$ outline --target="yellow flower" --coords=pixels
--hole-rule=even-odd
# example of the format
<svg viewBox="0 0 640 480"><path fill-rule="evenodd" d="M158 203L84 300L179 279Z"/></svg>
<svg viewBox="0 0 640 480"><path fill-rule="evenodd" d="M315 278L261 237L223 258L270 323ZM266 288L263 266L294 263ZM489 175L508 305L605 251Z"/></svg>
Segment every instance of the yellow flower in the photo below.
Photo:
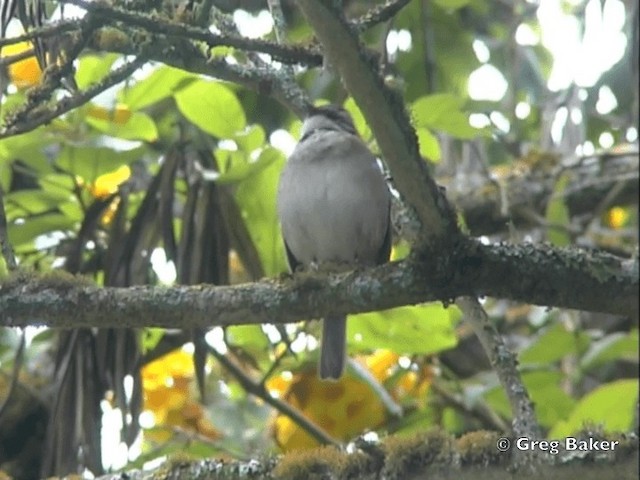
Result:
<svg viewBox="0 0 640 480"><path fill-rule="evenodd" d="M294 375L290 381L283 381L283 377L277 377L269 382L268 389L277 390L287 385L284 400L301 410L307 417L333 437L339 439L348 440L368 429L373 429L381 425L386 420L386 411L381 401L366 383L347 374L336 382L321 381L313 368ZM318 442L288 417L280 415L275 419L274 430L277 443L286 451L306 449L317 446Z"/></svg>
<svg viewBox="0 0 640 480"><path fill-rule="evenodd" d="M92 195L96 198L105 198L112 194L117 192L118 186L130 178L131 174L131 170L128 165L124 165L111 172L109 172L98 177L89 188Z"/></svg>
<svg viewBox="0 0 640 480"><path fill-rule="evenodd" d="M25 89L33 86L39 84L42 77L42 71L35 56L32 55L24 59L9 65L7 69L10 80L18 89ZM29 50L33 49L33 44L27 41L2 46L0 57L4 58L20 54Z"/></svg>
<svg viewBox="0 0 640 480"><path fill-rule="evenodd" d="M629 212L625 208L619 207L613 207L607 212L607 216L606 220L609 226L614 229L619 229L623 227L626 223L629 218Z"/></svg>
<svg viewBox="0 0 640 480"><path fill-rule="evenodd" d="M167 441L172 436L171 427L177 427L192 431L211 439L216 439L221 436L220 432L213 426L206 416L205 409L196 401L191 398L191 386L194 380L194 371L192 354L180 349L167 354L148 364L142 370L142 374L144 397L144 410L152 412L155 423L155 428L145 433L145 438L158 442Z"/></svg>

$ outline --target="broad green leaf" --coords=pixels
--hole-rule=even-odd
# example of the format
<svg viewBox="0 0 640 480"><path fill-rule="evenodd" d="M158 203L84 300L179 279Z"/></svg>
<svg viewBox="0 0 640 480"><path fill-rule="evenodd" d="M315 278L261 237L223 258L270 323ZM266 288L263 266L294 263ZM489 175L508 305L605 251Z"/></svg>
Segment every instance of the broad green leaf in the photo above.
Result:
<svg viewBox="0 0 640 480"><path fill-rule="evenodd" d="M75 76L75 80L79 88L84 89L93 84L101 80L110 72L114 62L119 58L119 55L110 53L112 54L105 54L100 56L94 55L83 56L79 61Z"/></svg>
<svg viewBox="0 0 640 480"><path fill-rule="evenodd" d="M244 111L235 94L226 86L218 82L198 79L175 93L174 97L179 110L188 120L206 132L218 138L230 138L244 129L246 122Z"/></svg>
<svg viewBox="0 0 640 480"><path fill-rule="evenodd" d="M603 364L612 362L616 360L626 359L638 363L638 351L639 343L638 329L635 329L628 333L623 333L617 332L606 336L596 341L592 342L590 348L581 360L581 368L585 371Z"/></svg>
<svg viewBox="0 0 640 480"><path fill-rule="evenodd" d="M230 151L220 149L216 151L216 158L220 171L216 176L215 181L221 184L227 184L236 183L254 174L267 167L282 157L281 153L273 147L268 146L261 152L257 159L253 160L246 153L238 151Z"/></svg>
<svg viewBox="0 0 640 480"><path fill-rule="evenodd" d="M74 191L77 187L77 186L72 175L60 173L51 173L40 177L39 182L42 189L57 195L65 196Z"/></svg>
<svg viewBox="0 0 640 480"><path fill-rule="evenodd" d="M276 194L279 174L284 164L284 156L275 150L276 158L268 165L239 182L235 196L248 230L261 258L266 275L274 275L285 270L284 252L276 210Z"/></svg>
<svg viewBox="0 0 640 480"><path fill-rule="evenodd" d="M601 386L592 391L581 399L565 421L559 421L551 430L548 435L549 438L562 438L577 432L589 424L601 425L605 431L629 431L633 426L634 416L638 399L638 379L625 379L615 381Z"/></svg>
<svg viewBox="0 0 640 480"><path fill-rule="evenodd" d="M269 347L270 344L268 338L259 325L239 325L237 326L231 326L226 329L228 337L228 339L233 345L241 347L247 352L255 356L259 356L265 352Z"/></svg>
<svg viewBox="0 0 640 480"><path fill-rule="evenodd" d="M433 162L439 162L441 158L441 152L439 142L436 136L432 134L428 128L422 127L418 127L416 131L418 138L420 155L424 158Z"/></svg>
<svg viewBox="0 0 640 480"><path fill-rule="evenodd" d="M120 151L104 147L97 147L66 145L60 153L57 159L57 166L63 170L69 173L80 177L86 181L91 182L101 175L115 170L123 165L128 164L140 158L144 149L143 147L135 148L130 150Z"/></svg>
<svg viewBox="0 0 640 480"><path fill-rule="evenodd" d="M471 139L483 134L483 131L475 128L469 124L468 115L461 110L465 102L460 98L451 94L435 94L422 97L414 102L411 109L415 120L416 127L424 127L445 132L457 138L466 139Z"/></svg>
<svg viewBox="0 0 640 480"><path fill-rule="evenodd" d="M560 372L549 370L523 373L521 377L536 407L536 413L542 426L549 428L566 417L574 407L575 401L561 389L561 383L563 376ZM510 418L512 414L504 389L500 386L493 389L485 395L485 399L490 406L503 416Z"/></svg>
<svg viewBox="0 0 640 480"><path fill-rule="evenodd" d="M158 132L155 124L151 117L142 112L133 112L128 120L123 123L115 121L95 118L88 116L85 118L87 123L97 130L110 136L126 140L140 140L150 142L155 142L158 138Z"/></svg>
<svg viewBox="0 0 640 480"><path fill-rule="evenodd" d="M73 220L60 213L49 213L30 218L23 222L13 222L8 225L8 236L10 241L16 250L21 246L34 241L38 236L56 231L65 231L73 228L78 223Z"/></svg>
<svg viewBox="0 0 640 480"><path fill-rule="evenodd" d="M53 192L40 189L33 189L31 190L19 190L5 195L5 203L6 213L9 220L19 217L28 216L38 214L55 209L62 203L71 202L78 202L70 191L65 192L59 191Z"/></svg>
<svg viewBox="0 0 640 480"><path fill-rule="evenodd" d="M133 110L138 110L171 96L183 85L187 85L198 78L194 75L179 69L167 66L163 66L158 68L146 78L136 83L129 88L123 90L119 96L119 100Z"/></svg>
<svg viewBox="0 0 640 480"><path fill-rule="evenodd" d="M247 128L243 131L236 134L233 138L239 149L247 153L250 153L266 144L266 136L263 127L257 123Z"/></svg>
<svg viewBox="0 0 640 480"><path fill-rule="evenodd" d="M455 318L458 313L455 307L446 308L437 302L418 306L402 307L384 311L353 315L349 317L347 334L350 345L359 349L370 349L387 348L399 353L408 354L430 354L454 347L458 343L454 328Z"/></svg>
<svg viewBox="0 0 640 480"><path fill-rule="evenodd" d="M52 170L51 166L43 152L44 147L48 144L49 139L45 132L44 126L33 131L21 135L0 139L0 167L7 161L12 161L18 159L22 162L38 172L48 172ZM4 104L2 109L6 108Z"/></svg>
<svg viewBox="0 0 640 480"><path fill-rule="evenodd" d="M561 323L557 322L537 337L532 344L519 355L519 362L522 364L549 364L559 360L570 354L581 354L588 348L590 341L589 336L582 331L574 332L567 331Z"/></svg>
<svg viewBox="0 0 640 480"><path fill-rule="evenodd" d="M551 198L547 205L546 212L546 219L549 224L547 232L547 237L548 241L557 246L567 246L572 242L568 232L564 227L570 226L570 216L568 208L565 201L565 197L564 193L567 187L570 178L568 174L563 174L557 181Z"/></svg>

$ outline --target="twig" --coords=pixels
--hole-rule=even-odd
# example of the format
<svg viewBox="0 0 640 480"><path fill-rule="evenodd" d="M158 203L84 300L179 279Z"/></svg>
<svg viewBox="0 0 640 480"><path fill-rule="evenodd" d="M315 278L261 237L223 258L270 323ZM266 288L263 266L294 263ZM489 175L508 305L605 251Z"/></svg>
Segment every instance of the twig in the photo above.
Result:
<svg viewBox="0 0 640 480"><path fill-rule="evenodd" d="M24 109L12 115L8 116L6 126L0 130L0 139L31 131L40 126L50 122L65 113L86 103L99 94L111 87L123 81L132 75L139 67L145 63L146 58L139 57L131 62L122 66L106 75L101 81L91 86L85 90L75 93L71 97L64 98L52 107L31 108L27 104Z"/></svg>
<svg viewBox="0 0 640 480"><path fill-rule="evenodd" d="M367 29L380 23L382 23L392 18L411 1L409 0L393 0L377 6L367 13L352 23L355 28L358 32L362 32Z"/></svg>
<svg viewBox="0 0 640 480"><path fill-rule="evenodd" d="M11 244L8 237L8 223L6 217L4 202L3 198L4 196L2 187L0 184L0 248L8 270L13 272L17 267L17 261Z"/></svg>
<svg viewBox="0 0 640 480"><path fill-rule="evenodd" d="M484 426L490 427L499 432L508 432L509 426L504 422L502 418L489 408L489 407L482 403L469 406L455 394L451 392L434 380L431 385L432 390L443 398L451 406L461 412L472 417L476 418L482 422Z"/></svg>
<svg viewBox="0 0 640 480"><path fill-rule="evenodd" d="M275 36L278 44L282 44L286 36L286 23L280 0L268 0L268 4L274 23ZM284 87L289 91L294 92L298 96L302 98L307 98L306 94L295 81L295 73L292 65L285 65L283 67L283 73L280 77Z"/></svg>
<svg viewBox="0 0 640 480"><path fill-rule="evenodd" d="M15 44L36 39L42 39L57 36L66 32L79 29L80 20L75 19L73 20L60 20L54 23L31 29L29 32L16 36L4 38L0 38L0 47L8 45Z"/></svg>
<svg viewBox="0 0 640 480"><path fill-rule="evenodd" d="M513 432L518 437L526 437L532 440L540 438L541 434L540 429L531 400L518 372L516 357L506 346L501 336L490 322L488 316L476 298L470 297L461 297L456 300L456 304L463 311L465 320L470 324L481 343L488 357L509 400L513 416Z"/></svg>
<svg viewBox="0 0 640 480"><path fill-rule="evenodd" d="M224 355L218 352L215 348L209 347L210 352L233 376L247 392L261 399L283 414L290 418L314 438L323 444L339 446L340 444L319 427L312 422L298 410L292 406L280 400L273 397L267 390L264 385L256 382L247 376L243 370L232 361Z"/></svg>

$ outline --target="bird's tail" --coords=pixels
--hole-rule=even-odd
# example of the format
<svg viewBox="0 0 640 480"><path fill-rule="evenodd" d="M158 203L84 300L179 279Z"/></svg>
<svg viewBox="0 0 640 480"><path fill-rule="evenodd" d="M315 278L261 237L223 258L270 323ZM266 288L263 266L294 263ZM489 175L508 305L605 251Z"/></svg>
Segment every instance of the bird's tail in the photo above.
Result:
<svg viewBox="0 0 640 480"><path fill-rule="evenodd" d="M344 370L346 350L346 316L332 316L323 319L323 329L321 343L321 353L319 369L319 376L323 379L339 379Z"/></svg>

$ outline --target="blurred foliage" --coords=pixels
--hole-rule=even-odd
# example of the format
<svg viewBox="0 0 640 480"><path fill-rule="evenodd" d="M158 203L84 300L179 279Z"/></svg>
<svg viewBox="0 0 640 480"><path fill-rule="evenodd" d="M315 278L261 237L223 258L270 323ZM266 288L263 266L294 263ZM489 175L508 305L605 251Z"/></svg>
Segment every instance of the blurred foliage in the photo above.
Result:
<svg viewBox="0 0 640 480"><path fill-rule="evenodd" d="M28 133L0 140L0 179L11 241L22 268L44 272L69 266L70 257L79 263L78 271L103 285L116 257L151 283L243 282L287 271L275 208L277 180L289 147L299 134L300 121L274 101L236 86L156 63L87 104ZM637 89L629 72L631 40L621 61L592 85L583 88L588 100L575 103L570 91L550 92L546 85L552 65L551 54L539 43L525 46L515 41L515 31L522 24L539 33L535 4L469 0L413 1L388 23L370 28L363 36L368 46L379 51L391 33L409 32L410 46L386 51L384 69L390 84L401 90L417 130L421 152L434 169L445 168L472 140L483 143L486 166L515 170L518 163L551 154L575 154L576 143L567 151L570 122L560 126L560 138L550 139L551 126L562 108L578 108L582 114L583 141L596 147L603 133L610 132L616 145L625 143L637 117ZM313 321L276 330L267 326L239 326L209 333L209 343L235 361L248 377L256 379L279 398L295 406L334 437L346 441L367 430L405 434L437 424L456 433L497 426L486 410L508 424L511 411L494 375L477 356L477 348L460 347L468 334L456 308L430 304L350 316L348 327L349 352L369 375L363 376L351 370L337 383L320 382L315 374L319 328ZM552 438L574 433L590 422L615 430L630 430L638 394L638 330L631 320L584 313L551 311L488 298L484 307L520 356L520 366L544 429ZM177 346L163 330L151 329L139 340L149 361L141 369L146 420L142 452L135 464L177 451L194 457L218 454L251 455L281 447L287 451L317 444L297 423L245 392L236 378L214 361L206 361L208 396L206 403L198 398L191 354ZM534 241L547 240L557 245L579 244L629 254L637 244L637 205L604 204L588 222L572 220L564 200L567 178L558 177L552 198L540 213L540 230L517 233ZM375 142L356 105L333 75L312 70L300 72L299 82L315 101L343 103L353 115L358 130L375 151ZM482 42L489 52L490 62L505 78L508 89L499 101L471 99L468 92L469 76L484 64L474 52L474 42ZM45 331L30 339L20 380L37 391L50 373L52 333ZM42 75L33 57L9 66L10 86L1 106L3 116L25 101L25 90L39 81ZM122 61L117 54L83 53L76 67L76 82L82 89L95 83ZM11 374L17 342L15 332L0 329L0 403ZM288 41L308 42L314 34L295 12L287 9ZM601 115L594 106L601 86L608 85L619 101L614 111ZM565 6L582 22L584 2L567 2ZM29 49L28 43L2 48L3 57ZM393 258L403 258L411 248L398 240ZM531 112L522 119L515 112L518 102L526 103ZM481 129L470 126L470 113L487 120ZM225 272L216 279L204 271L214 263ZM9 459L1 457L3 444L12 438L0 433L0 471ZM363 12L371 2L349 2L352 10ZM228 48L216 54L240 58L245 54ZM633 23L628 12L624 30L630 40ZM390 412L390 402L404 408L400 418ZM491 241L510 240L508 231L496 233ZM508 120L507 130L496 126L497 115Z"/></svg>

